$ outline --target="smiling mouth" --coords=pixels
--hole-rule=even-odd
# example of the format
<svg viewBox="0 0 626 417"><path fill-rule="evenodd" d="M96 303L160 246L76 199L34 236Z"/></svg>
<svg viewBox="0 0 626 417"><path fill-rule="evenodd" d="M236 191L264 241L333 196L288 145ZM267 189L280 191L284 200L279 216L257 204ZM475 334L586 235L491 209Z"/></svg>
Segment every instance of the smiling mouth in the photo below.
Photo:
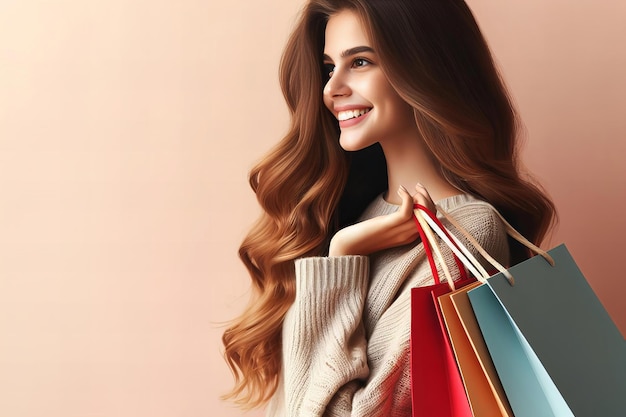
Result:
<svg viewBox="0 0 626 417"><path fill-rule="evenodd" d="M338 121L344 121L356 118L364 115L369 112L372 108L364 108L362 109L358 109L343 111L338 112L337 117Z"/></svg>

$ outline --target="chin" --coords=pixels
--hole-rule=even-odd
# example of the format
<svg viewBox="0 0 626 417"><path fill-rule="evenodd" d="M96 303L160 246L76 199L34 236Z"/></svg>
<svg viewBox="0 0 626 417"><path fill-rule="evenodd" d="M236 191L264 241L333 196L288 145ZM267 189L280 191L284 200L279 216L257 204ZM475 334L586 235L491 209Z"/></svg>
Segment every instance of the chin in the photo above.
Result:
<svg viewBox="0 0 626 417"><path fill-rule="evenodd" d="M363 140L363 138L354 138L344 137L344 135L340 135L339 144L343 150L350 152L358 151L366 148L372 145L378 141Z"/></svg>

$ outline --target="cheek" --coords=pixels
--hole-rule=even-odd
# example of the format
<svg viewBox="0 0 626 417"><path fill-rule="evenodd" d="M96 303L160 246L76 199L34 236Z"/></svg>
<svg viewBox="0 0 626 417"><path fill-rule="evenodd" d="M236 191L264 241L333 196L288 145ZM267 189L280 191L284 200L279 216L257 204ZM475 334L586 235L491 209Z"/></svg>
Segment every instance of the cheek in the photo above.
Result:
<svg viewBox="0 0 626 417"><path fill-rule="evenodd" d="M384 97L384 101L386 104L386 109L390 111L392 116L399 121L413 121L413 110L411 106L400 97L397 93L391 86L392 85L387 85L387 88L380 92L380 98Z"/></svg>
<svg viewBox="0 0 626 417"><path fill-rule="evenodd" d="M388 106L391 105L395 107L402 100L382 73L379 73L377 77L373 79L367 84L362 87L368 90L370 95L374 101L383 102Z"/></svg>

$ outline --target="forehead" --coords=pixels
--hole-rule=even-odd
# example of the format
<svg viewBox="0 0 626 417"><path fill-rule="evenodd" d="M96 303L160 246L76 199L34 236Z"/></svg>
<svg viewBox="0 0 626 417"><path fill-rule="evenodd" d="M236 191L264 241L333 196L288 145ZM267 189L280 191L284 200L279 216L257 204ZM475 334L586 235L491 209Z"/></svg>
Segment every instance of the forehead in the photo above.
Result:
<svg viewBox="0 0 626 417"><path fill-rule="evenodd" d="M337 60L343 51L356 46L371 46L369 39L357 14L350 10L343 10L329 17L325 32L325 41L324 54Z"/></svg>

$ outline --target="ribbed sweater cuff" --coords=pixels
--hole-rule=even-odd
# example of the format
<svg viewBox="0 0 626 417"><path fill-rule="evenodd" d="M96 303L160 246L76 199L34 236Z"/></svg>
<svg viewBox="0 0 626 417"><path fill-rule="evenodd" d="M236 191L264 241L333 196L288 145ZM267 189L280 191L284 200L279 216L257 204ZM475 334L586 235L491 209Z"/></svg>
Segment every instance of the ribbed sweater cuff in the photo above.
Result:
<svg viewBox="0 0 626 417"><path fill-rule="evenodd" d="M343 288L348 289L357 289L362 290L369 274L369 258L365 256L353 255L355 256L325 257L314 257L298 259L295 263L296 275L296 282L297 294L303 290L315 293L322 293L327 290Z"/></svg>

